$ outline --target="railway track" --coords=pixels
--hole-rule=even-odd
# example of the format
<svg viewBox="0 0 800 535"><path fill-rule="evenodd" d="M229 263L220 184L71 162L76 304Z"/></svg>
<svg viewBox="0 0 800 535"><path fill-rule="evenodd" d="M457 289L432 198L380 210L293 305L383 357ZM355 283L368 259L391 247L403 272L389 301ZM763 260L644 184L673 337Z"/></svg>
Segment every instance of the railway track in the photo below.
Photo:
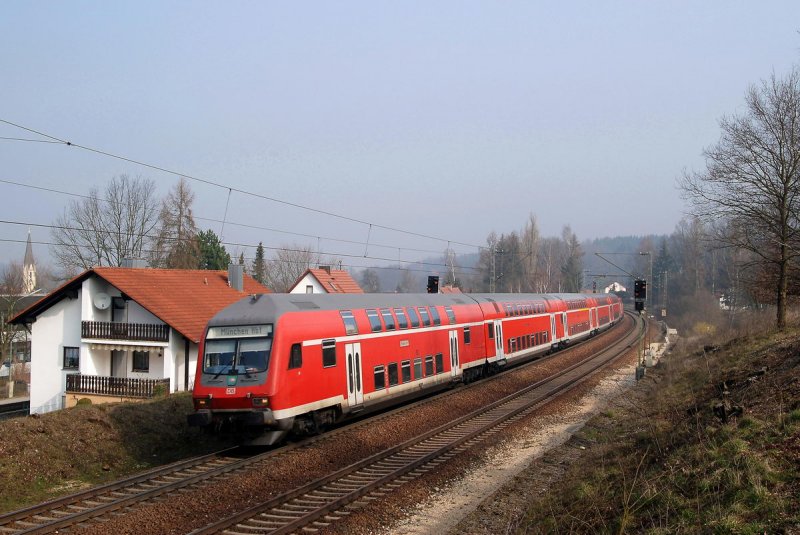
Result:
<svg viewBox="0 0 800 535"><path fill-rule="evenodd" d="M627 336L595 355L535 384L458 419L289 492L273 498L247 510L194 531L192 535L224 534L233 535L264 533L275 535L325 528L351 513L348 508L361 507L425 473L470 447L491 437L553 398L579 383L629 349L640 339L644 328L644 321L634 318L634 327Z"/></svg>
<svg viewBox="0 0 800 535"><path fill-rule="evenodd" d="M431 400L423 399L322 435L271 451L243 458L241 453L235 448L175 463L132 477L0 516L0 535L51 533L64 530L118 514L141 502L151 500L189 487L196 486L215 478L224 477L260 462L274 462L276 456L321 440L332 440L340 433L359 425L380 419L392 417L400 412L409 410ZM438 460L432 459L422 463L442 462L449 457L439 455ZM412 444L407 443L390 450L396 453ZM397 463L396 459L386 460L392 466ZM364 465L368 473L377 469ZM438 431L444 432L443 427L423 436L427 436ZM346 488L353 484L348 479L344 484ZM422 456L434 455L434 449ZM308 504L290 506L308 508ZM294 492L306 493L305 487ZM320 503L318 498L313 498L311 502ZM360 473L350 477L363 478ZM457 391L451 391L442 395L446 396ZM469 416L459 419L465 422ZM327 500L329 506L334 500Z"/></svg>

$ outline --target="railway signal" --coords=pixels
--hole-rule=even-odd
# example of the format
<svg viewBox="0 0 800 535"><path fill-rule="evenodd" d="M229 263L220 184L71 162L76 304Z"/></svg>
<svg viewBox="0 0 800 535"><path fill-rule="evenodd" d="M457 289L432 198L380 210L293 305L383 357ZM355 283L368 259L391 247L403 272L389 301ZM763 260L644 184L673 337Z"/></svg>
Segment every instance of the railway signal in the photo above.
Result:
<svg viewBox="0 0 800 535"><path fill-rule="evenodd" d="M635 310L640 311L644 310L644 305L646 298L646 280L638 279L634 281L634 290Z"/></svg>

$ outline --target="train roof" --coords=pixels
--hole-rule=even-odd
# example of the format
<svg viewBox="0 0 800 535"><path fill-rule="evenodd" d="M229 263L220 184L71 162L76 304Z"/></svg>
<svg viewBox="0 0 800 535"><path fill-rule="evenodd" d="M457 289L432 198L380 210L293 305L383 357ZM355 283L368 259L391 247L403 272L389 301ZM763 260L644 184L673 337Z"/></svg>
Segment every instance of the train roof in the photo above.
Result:
<svg viewBox="0 0 800 535"><path fill-rule="evenodd" d="M466 293L446 294L416 294L370 293L368 294L264 294L248 296L225 308L214 316L209 322L209 326L241 325L262 323L265 317L276 318L286 313L301 311L404 307L411 306L449 306L482 303L508 303L531 301L565 301L599 296L605 294L528 294L518 293L496 294L470 294Z"/></svg>

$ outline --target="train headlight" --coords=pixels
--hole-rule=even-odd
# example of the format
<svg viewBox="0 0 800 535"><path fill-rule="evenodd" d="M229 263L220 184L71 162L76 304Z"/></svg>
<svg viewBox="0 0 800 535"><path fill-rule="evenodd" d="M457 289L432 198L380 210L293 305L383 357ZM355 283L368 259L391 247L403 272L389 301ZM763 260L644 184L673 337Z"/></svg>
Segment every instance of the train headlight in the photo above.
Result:
<svg viewBox="0 0 800 535"><path fill-rule="evenodd" d="M253 398L252 399L252 403L253 407L260 408L264 408L268 407L268 398L263 398L255 397Z"/></svg>
<svg viewBox="0 0 800 535"><path fill-rule="evenodd" d="M196 409L207 409L211 407L211 401L210 397L208 398L198 398L194 400Z"/></svg>

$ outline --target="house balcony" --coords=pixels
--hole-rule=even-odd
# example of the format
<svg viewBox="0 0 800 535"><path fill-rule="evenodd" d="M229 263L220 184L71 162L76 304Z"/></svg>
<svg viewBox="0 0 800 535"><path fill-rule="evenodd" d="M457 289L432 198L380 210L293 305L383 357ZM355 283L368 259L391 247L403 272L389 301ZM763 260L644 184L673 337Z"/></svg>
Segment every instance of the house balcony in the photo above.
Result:
<svg viewBox="0 0 800 535"><path fill-rule="evenodd" d="M128 378L74 374L68 374L66 378L66 391L67 395L98 396L117 398L121 400L132 399L149 399L159 395L169 394L170 390L170 379L150 379Z"/></svg>
<svg viewBox="0 0 800 535"><path fill-rule="evenodd" d="M153 342L168 342L170 327L166 324L121 323L117 322L82 321L81 332L82 338L86 339L128 341Z"/></svg>

